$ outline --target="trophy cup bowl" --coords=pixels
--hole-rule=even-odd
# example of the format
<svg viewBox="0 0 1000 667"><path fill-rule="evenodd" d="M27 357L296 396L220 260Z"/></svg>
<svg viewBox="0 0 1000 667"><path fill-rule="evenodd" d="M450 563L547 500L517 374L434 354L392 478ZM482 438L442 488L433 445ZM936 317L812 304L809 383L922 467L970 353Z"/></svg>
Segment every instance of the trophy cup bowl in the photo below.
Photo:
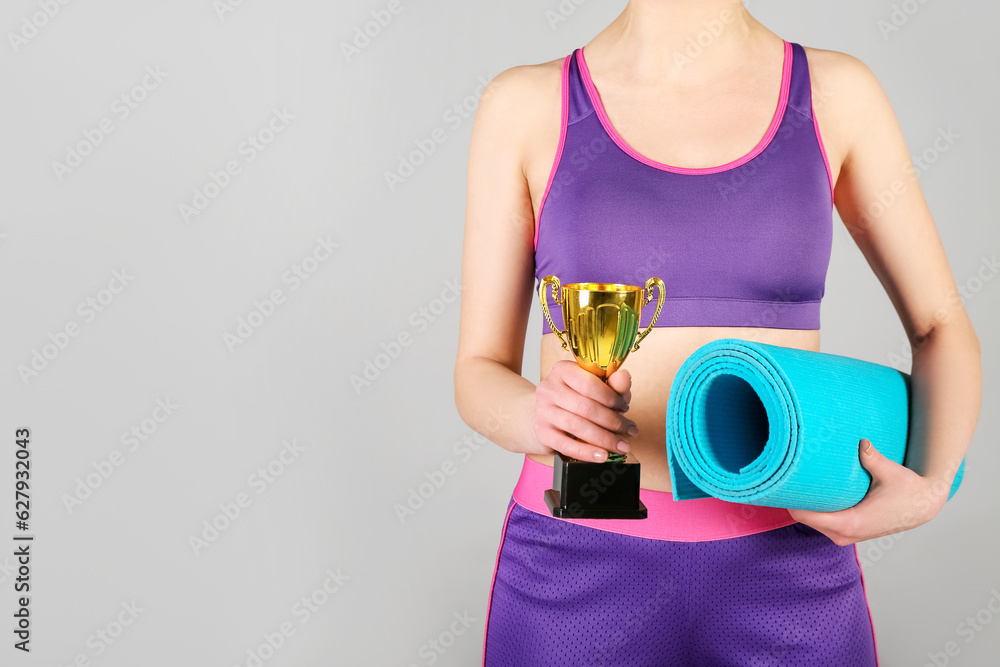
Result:
<svg viewBox="0 0 1000 667"><path fill-rule="evenodd" d="M541 281L539 295L544 314L552 330L561 340L563 349L570 350L579 366L599 377L603 381L620 368L631 351L639 350L639 344L651 331L663 305L665 294L663 281L655 277L648 279L644 287L615 283L594 282L561 284L555 275L547 275ZM545 501L554 517L640 519L647 517L647 510L639 497L640 463L624 454L609 452L606 462L581 461L556 452L554 456L554 488L545 491ZM565 330L557 329L550 314L545 293L551 284L555 302L561 306ZM648 326L639 332L641 309L651 301L651 291L654 286L658 289L657 307Z"/></svg>

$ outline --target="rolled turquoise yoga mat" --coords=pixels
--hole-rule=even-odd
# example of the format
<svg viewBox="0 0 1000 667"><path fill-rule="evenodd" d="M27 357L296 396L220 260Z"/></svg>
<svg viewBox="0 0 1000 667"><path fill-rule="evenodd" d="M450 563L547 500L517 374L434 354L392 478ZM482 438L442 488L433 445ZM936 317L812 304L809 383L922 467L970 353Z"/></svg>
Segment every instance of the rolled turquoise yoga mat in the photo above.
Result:
<svg viewBox="0 0 1000 667"><path fill-rule="evenodd" d="M890 367L845 356L727 338L701 346L682 364L673 381L666 414L667 452L674 500L715 497L732 502L780 508L837 511L856 505L866 494L871 478L859 461L858 442L867 437L879 451L893 462L903 464L908 435L910 375ZM956 473L948 497L953 497L964 475L964 458Z"/></svg>

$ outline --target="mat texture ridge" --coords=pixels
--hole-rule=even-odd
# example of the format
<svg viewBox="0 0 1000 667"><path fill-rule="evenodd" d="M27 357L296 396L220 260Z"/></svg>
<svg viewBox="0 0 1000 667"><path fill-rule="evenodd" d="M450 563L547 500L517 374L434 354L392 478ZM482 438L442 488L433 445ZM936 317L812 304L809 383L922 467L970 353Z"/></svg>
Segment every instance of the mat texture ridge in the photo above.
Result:
<svg viewBox="0 0 1000 667"><path fill-rule="evenodd" d="M870 475L859 463L859 441L865 437L889 460L905 465L910 403L910 375L894 368L845 356L727 338L710 342L696 350L682 365L674 378L666 412L666 437L673 498L677 500L716 497L726 501L779 508L836 511L856 505L869 489ZM955 474L948 499L955 495L964 474L964 458Z"/></svg>

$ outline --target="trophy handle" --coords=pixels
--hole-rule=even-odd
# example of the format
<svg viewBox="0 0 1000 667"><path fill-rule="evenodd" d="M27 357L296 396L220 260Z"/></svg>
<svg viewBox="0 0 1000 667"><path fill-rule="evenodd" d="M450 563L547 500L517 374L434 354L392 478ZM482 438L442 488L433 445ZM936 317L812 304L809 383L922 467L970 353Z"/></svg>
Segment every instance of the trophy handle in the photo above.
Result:
<svg viewBox="0 0 1000 667"><path fill-rule="evenodd" d="M651 299L651 288L655 285L658 291L657 307L648 326L639 334L636 340L632 351L639 350L639 342L650 333L661 310L665 299L665 289L663 281L659 278L655 277L650 277L645 284L644 293L643 306L647 305Z"/></svg>
<svg viewBox="0 0 1000 667"><path fill-rule="evenodd" d="M546 318L552 331L557 335L562 342L562 348L568 351L569 349L567 342L563 335L567 331L558 329L554 324L549 312L546 296L546 290L549 285L554 285L553 296L555 300L559 305L563 304L564 297L559 279L554 275L546 275L541 282L539 292L539 298Z"/></svg>

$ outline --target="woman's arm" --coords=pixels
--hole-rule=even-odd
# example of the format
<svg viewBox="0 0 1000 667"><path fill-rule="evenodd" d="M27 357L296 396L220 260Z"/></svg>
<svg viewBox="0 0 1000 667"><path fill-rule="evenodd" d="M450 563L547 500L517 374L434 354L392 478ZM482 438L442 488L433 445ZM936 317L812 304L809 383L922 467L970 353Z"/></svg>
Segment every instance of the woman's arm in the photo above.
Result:
<svg viewBox="0 0 1000 667"><path fill-rule="evenodd" d="M618 451L634 422L624 416L631 395L628 371L612 374L605 383L570 360L557 360L538 387L520 375L529 309L536 300L534 289L534 210L524 162L528 146L551 161L556 153L560 129L562 60L541 65L516 67L499 74L484 91L474 122L469 156L466 222L463 250L460 331L454 377L456 406L464 422L511 453L550 454L557 450L578 459L605 460L609 451Z"/></svg>
<svg viewBox="0 0 1000 667"><path fill-rule="evenodd" d="M835 203L843 222L886 291L901 320L912 349L910 430L905 468L879 455L874 441L874 453L866 454L864 439L860 451L862 462L874 478L866 498L854 507L835 513L792 512L796 519L810 524L842 545L910 529L932 519L943 506L955 474L973 436L980 412L982 387L980 345L959 294L933 220L920 189L900 128L886 95L870 69L850 56L832 52L819 52L820 74L827 94L822 114L841 144L844 157L835 188Z"/></svg>
<svg viewBox="0 0 1000 667"><path fill-rule="evenodd" d="M476 113L470 142L465 229L463 243L459 342L454 372L455 404L465 424L511 452L541 452L531 428L536 386L521 375L525 334L534 285L533 233L534 218L528 186L523 170L526 105L532 79L527 67L515 67L498 74L485 89ZM549 110L555 123L559 123L559 82L557 77L552 90L556 108Z"/></svg>
<svg viewBox="0 0 1000 667"><path fill-rule="evenodd" d="M887 98L871 71L856 61L853 68L858 92L855 131L836 190L837 209L848 230L884 287L901 320L913 352L912 379L913 399L908 466L922 475L942 480L947 490L971 440L979 416L982 390L979 342L960 297L932 217L923 196L900 129Z"/></svg>

